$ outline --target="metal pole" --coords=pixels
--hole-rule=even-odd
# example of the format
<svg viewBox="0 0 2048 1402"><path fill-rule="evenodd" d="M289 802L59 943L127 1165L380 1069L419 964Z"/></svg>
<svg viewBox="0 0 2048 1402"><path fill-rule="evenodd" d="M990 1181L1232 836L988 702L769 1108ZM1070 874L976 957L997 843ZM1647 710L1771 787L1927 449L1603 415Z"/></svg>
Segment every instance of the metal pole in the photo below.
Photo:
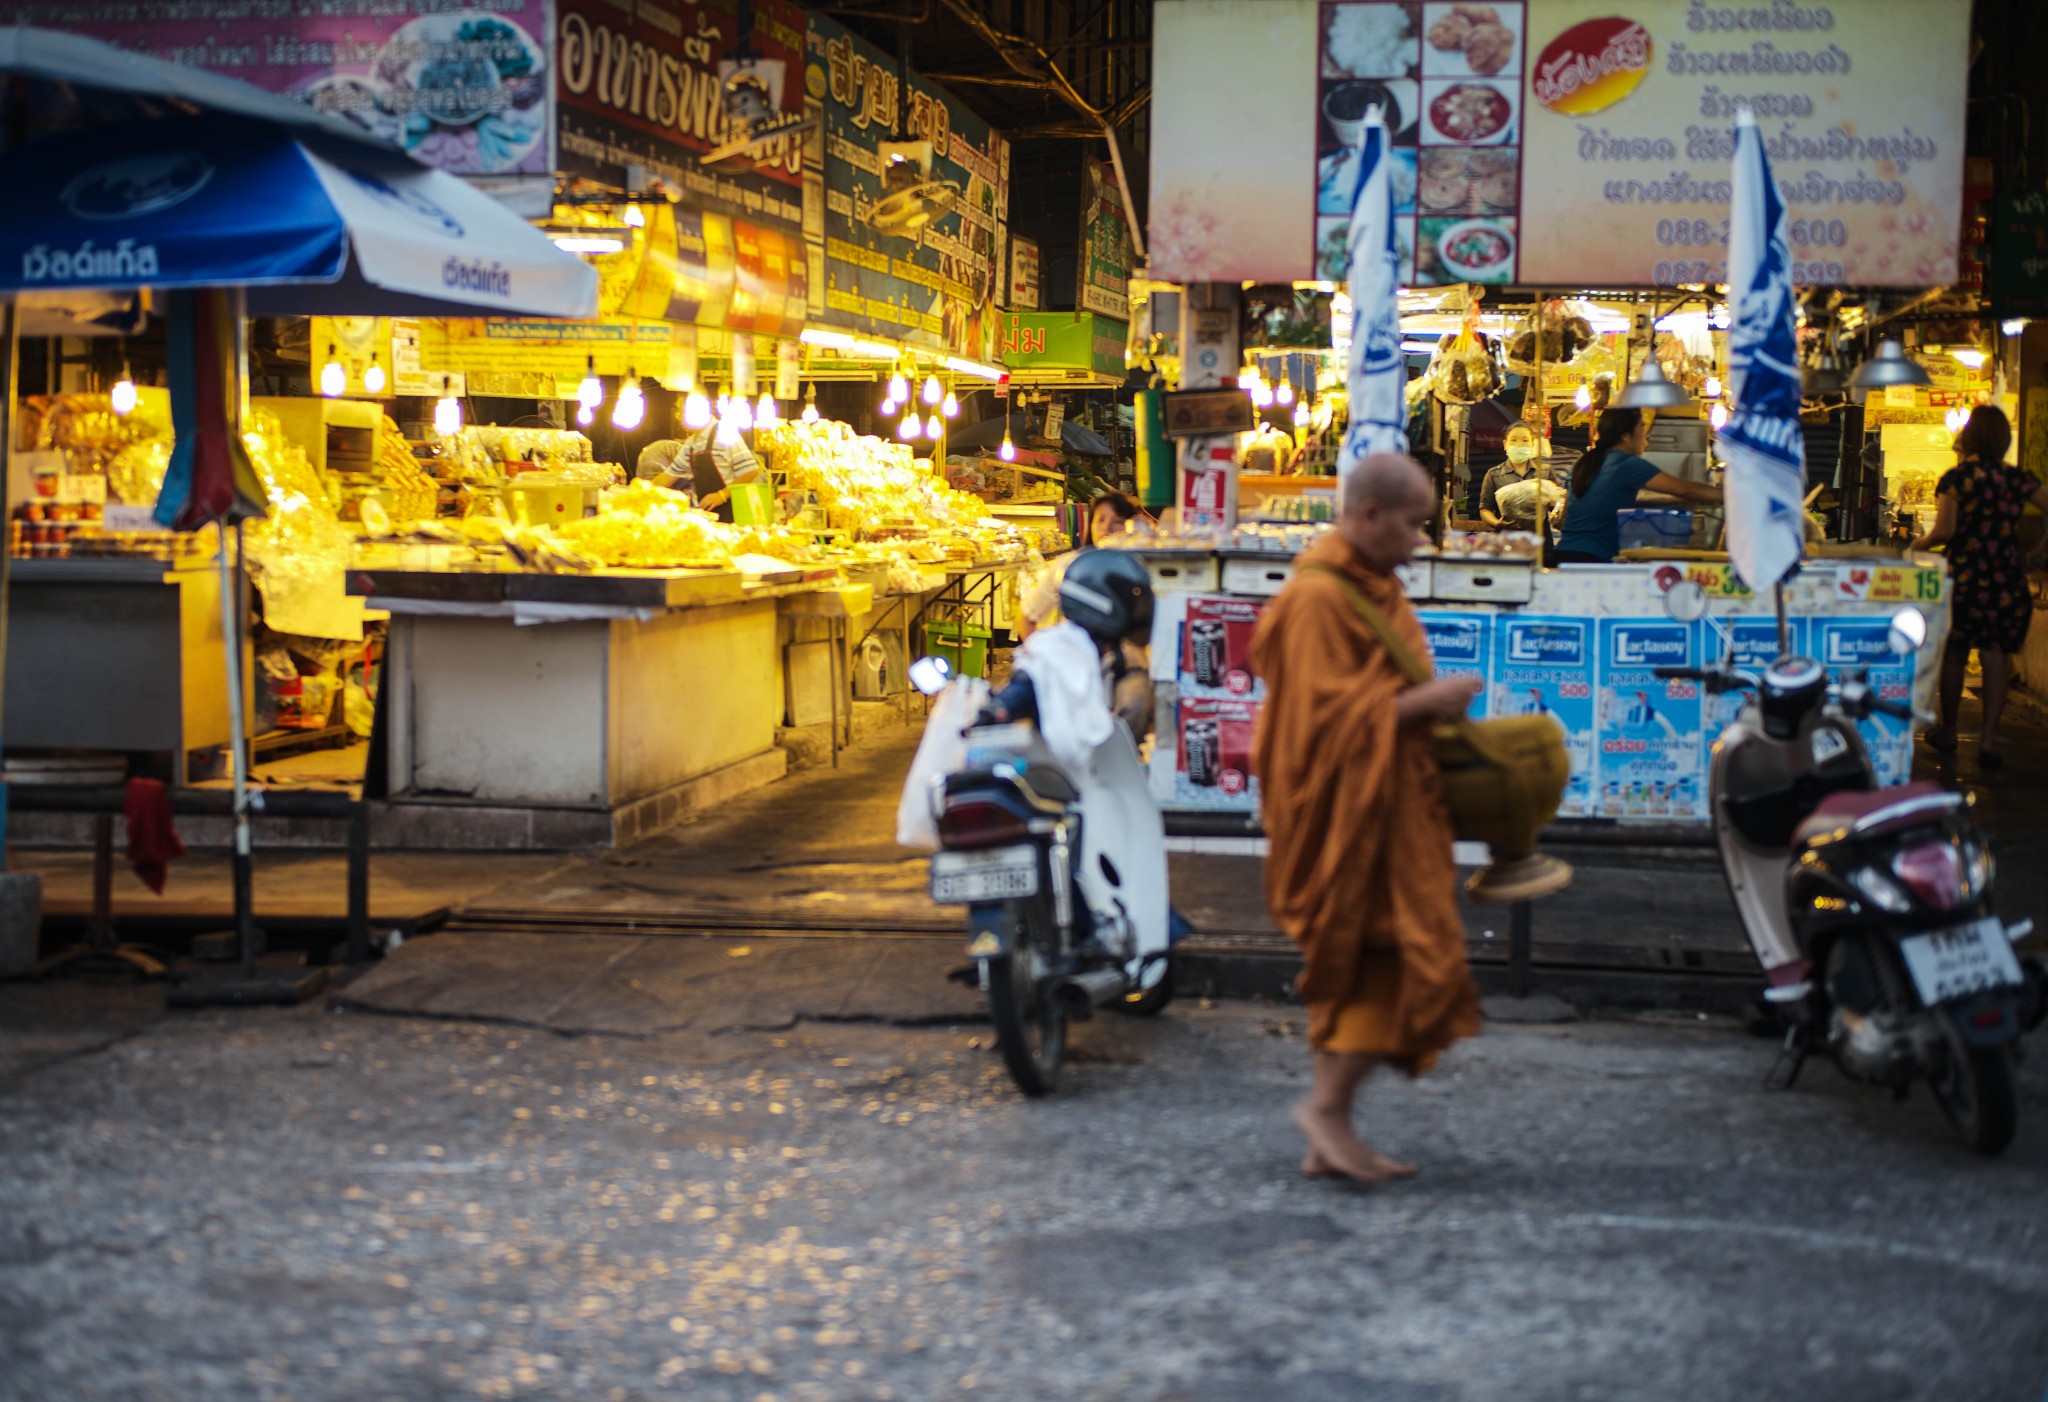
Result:
<svg viewBox="0 0 2048 1402"><path fill-rule="evenodd" d="M1511 997L1518 999L1529 997L1531 990L1530 968L1532 937L1532 902L1523 901L1514 903L1511 908L1510 952L1509 961L1509 989Z"/></svg>
<svg viewBox="0 0 2048 1402"><path fill-rule="evenodd" d="M0 296L0 528L11 520L12 505L7 498L14 432L13 403L18 387L18 325L17 300L11 296ZM11 563L6 537L0 535L0 709L4 709ZM0 778L0 843L4 843L7 821L7 790L4 778ZM0 866L4 866L4 847L0 847Z"/></svg>
<svg viewBox="0 0 2048 1402"><path fill-rule="evenodd" d="M236 931L243 978L253 978L255 955L250 835L247 804L247 751L241 650L241 568L240 553L242 534L238 523L234 529L232 558L227 523L216 522L219 543L218 566L228 689L233 832L232 881Z"/></svg>
<svg viewBox="0 0 2048 1402"><path fill-rule="evenodd" d="M1791 654L1789 622L1787 614L1784 583L1781 578L1774 587L1774 597L1776 613L1778 641L1778 651L1781 658Z"/></svg>
<svg viewBox="0 0 2048 1402"><path fill-rule="evenodd" d="M361 964L369 958L369 819L366 797L359 796L349 812L347 839L347 937L345 959L351 965Z"/></svg>

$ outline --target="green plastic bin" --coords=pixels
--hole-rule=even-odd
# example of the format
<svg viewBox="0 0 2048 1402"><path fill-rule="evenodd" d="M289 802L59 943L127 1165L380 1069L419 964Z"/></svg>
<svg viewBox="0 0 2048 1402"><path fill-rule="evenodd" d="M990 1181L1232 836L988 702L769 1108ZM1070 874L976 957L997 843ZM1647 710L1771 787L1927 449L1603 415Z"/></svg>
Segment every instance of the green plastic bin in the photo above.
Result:
<svg viewBox="0 0 2048 1402"><path fill-rule="evenodd" d="M944 657L953 666L956 675L978 677L986 676L987 656L991 633L989 629L957 621L932 621L925 624L923 631L923 654Z"/></svg>

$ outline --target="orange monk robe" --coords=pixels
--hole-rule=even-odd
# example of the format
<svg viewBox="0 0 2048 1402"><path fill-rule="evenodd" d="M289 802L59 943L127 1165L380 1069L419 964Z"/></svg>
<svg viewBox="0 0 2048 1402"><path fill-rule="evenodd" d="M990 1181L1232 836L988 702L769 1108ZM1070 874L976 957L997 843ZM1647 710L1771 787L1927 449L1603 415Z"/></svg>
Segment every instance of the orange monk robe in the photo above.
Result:
<svg viewBox="0 0 2048 1402"><path fill-rule="evenodd" d="M1270 848L1266 869L1267 900L1276 920L1303 948L1306 964L1297 988L1308 1008L1311 1049L1377 1055L1417 1075L1454 1041L1477 1033L1480 1022L1457 903L1451 828L1428 726L1398 727L1395 704L1409 683L1336 581L1315 570L1301 569L1265 612L1254 641L1254 666L1268 688L1253 754ZM1426 633L1396 578L1370 571L1341 537L1331 531L1302 555L1300 563L1336 567L1355 582L1417 656L1429 656Z"/></svg>

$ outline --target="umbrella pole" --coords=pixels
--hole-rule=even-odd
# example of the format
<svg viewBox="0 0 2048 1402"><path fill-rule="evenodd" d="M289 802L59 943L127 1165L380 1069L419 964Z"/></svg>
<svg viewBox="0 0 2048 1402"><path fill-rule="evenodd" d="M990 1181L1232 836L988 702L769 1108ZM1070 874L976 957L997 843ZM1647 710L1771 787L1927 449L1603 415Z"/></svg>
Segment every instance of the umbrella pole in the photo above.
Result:
<svg viewBox="0 0 2048 1402"><path fill-rule="evenodd" d="M15 431L13 408L18 389L18 302L14 296L0 296L0 529L11 519L14 505L8 498L8 466L11 462L13 435ZM0 537L0 703L4 703L11 561L6 541ZM4 843L7 821L7 792L4 776L0 776L0 843ZM0 868L4 868L4 848L0 848Z"/></svg>
<svg viewBox="0 0 2048 1402"><path fill-rule="evenodd" d="M241 526L235 525L231 560L227 523L216 522L223 635L226 645L233 830L232 882L238 952L244 979L254 978L255 957L250 831L247 804L247 771L248 763L241 648Z"/></svg>

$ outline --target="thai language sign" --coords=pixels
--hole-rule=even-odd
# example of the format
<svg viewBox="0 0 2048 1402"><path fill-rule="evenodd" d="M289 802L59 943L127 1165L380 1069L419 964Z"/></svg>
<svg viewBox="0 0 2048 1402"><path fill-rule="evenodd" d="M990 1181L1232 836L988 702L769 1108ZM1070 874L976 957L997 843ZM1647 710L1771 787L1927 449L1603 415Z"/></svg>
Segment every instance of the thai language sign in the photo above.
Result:
<svg viewBox="0 0 2048 1402"><path fill-rule="evenodd" d="M174 5L148 5L97 0L44 0L7 7L8 21L73 32L169 61L221 73L269 91L291 95L388 138L428 165L463 175L545 175L554 171L554 76L549 51L549 0L478 0L473 5L434 0L186 0Z"/></svg>
<svg viewBox="0 0 2048 1402"><path fill-rule="evenodd" d="M620 189L644 188L657 179L675 193L681 205L797 236L802 216L802 137L792 132L706 170L698 157L744 133L727 116L723 76L740 46L735 0L639 0L629 7L603 0L555 0L562 170ZM751 71L767 83L766 108L770 116L800 118L804 105L800 81L805 18L787 0L759 0L752 6Z"/></svg>
<svg viewBox="0 0 2048 1402"><path fill-rule="evenodd" d="M1775 179L1788 208L1793 280L1800 284L1935 286L1955 281L1960 237L1969 6L1965 0L1839 0L1835 3L1706 3L1696 0L1531 0L1524 165L1544 178L1526 181L1521 204L1519 281L1577 286L1606 274L1630 285L1725 282L1734 113L1746 105L1756 114Z"/></svg>
<svg viewBox="0 0 2048 1402"><path fill-rule="evenodd" d="M1121 321L1129 320L1129 283L1134 256L1130 225L1112 163L1088 157L1084 161L1085 187L1081 209L1081 231L1078 256L1077 308L1082 311L1099 313Z"/></svg>
<svg viewBox="0 0 2048 1402"><path fill-rule="evenodd" d="M1393 135L1397 230L1404 283L1649 286L1725 282L1735 111L1754 110L1789 216L1797 283L1935 287L1956 279L1960 236L1969 5L1966 0L1838 0L1832 4L1682 0L1246 0L1158 7L1150 272L1168 280L1344 278L1357 142L1368 111L1378 107ZM1272 91L1304 94L1301 102L1272 100Z"/></svg>
<svg viewBox="0 0 2048 1402"><path fill-rule="evenodd" d="M829 20L813 15L809 19L804 84L811 105L822 117L821 159L805 185L804 229L812 244L812 319L856 332L884 336L984 359L992 356L1005 292L1010 149L1007 141L947 93L911 75L906 91L898 61ZM876 214L893 193L885 187L882 142L930 142L932 162L916 188L895 193L886 218Z"/></svg>

